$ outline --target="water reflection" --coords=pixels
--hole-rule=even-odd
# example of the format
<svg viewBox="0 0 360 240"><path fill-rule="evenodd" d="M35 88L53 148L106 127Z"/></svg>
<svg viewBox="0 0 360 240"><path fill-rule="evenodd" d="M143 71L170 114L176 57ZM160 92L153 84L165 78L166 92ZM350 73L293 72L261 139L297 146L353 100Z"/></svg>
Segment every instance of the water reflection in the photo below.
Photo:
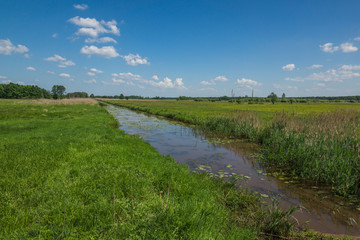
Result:
<svg viewBox="0 0 360 240"><path fill-rule="evenodd" d="M336 197L330 194L328 189L314 186L301 182L288 179L283 176L276 176L276 173L267 172L258 165L252 156L256 151L257 147L253 144L238 140L222 138L209 135L180 123L112 106L108 106L107 110L120 122L120 127L128 134L137 135L149 143L162 154L170 155L179 163L188 165L191 171L205 171L221 178L229 178L234 175L239 175L242 179L239 184L264 196L281 198L281 207L295 206L302 205L308 210L296 213L297 219L301 222L309 221L308 226L312 229L326 233L360 235L360 215L357 209L358 203L351 204L340 197Z"/></svg>

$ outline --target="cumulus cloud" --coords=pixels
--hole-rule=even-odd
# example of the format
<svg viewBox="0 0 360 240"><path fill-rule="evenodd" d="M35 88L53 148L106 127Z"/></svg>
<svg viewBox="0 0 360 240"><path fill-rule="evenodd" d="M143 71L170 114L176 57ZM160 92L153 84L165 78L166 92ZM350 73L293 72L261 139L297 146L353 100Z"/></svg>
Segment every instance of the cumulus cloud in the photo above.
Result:
<svg viewBox="0 0 360 240"><path fill-rule="evenodd" d="M339 49L339 47L337 46L333 46L333 43L325 43L324 45L320 45L321 50L324 52L332 53L338 51Z"/></svg>
<svg viewBox="0 0 360 240"><path fill-rule="evenodd" d="M187 89L184 84L182 78L176 78L173 82L173 80L167 77L164 78L163 81L159 81L159 79L157 75L153 76L152 80L147 80L142 77L142 76L129 72L127 73L113 73L112 83L108 83L109 84L125 84L133 86L137 86L141 88L143 88L143 86L138 83L149 85L155 87L163 88L165 89L170 88L183 89ZM102 83L107 84L106 81ZM137 84L134 83L136 82Z"/></svg>
<svg viewBox="0 0 360 240"><path fill-rule="evenodd" d="M318 83L317 86L321 87L325 87L325 84L323 83Z"/></svg>
<svg viewBox="0 0 360 240"><path fill-rule="evenodd" d="M330 69L326 71L317 73L313 73L303 78L299 77L295 78L287 78L284 80L301 82L308 81L312 81L333 82L342 82L345 80L360 77L360 73L359 72L355 72L352 70L360 70L360 66L358 65L343 65L341 68L337 69Z"/></svg>
<svg viewBox="0 0 360 240"><path fill-rule="evenodd" d="M308 68L312 69L316 69L321 68L324 66L322 65L318 64L314 64Z"/></svg>
<svg viewBox="0 0 360 240"><path fill-rule="evenodd" d="M104 37L100 38L88 38L84 41L87 43L107 43L111 42L116 43L118 42L114 39L110 37Z"/></svg>
<svg viewBox="0 0 360 240"><path fill-rule="evenodd" d="M69 74L65 73L60 73L59 75L60 77L69 78L71 77Z"/></svg>
<svg viewBox="0 0 360 240"><path fill-rule="evenodd" d="M360 70L360 65L343 65L341 68L341 69L346 70Z"/></svg>
<svg viewBox="0 0 360 240"><path fill-rule="evenodd" d="M236 83L241 86L245 87L252 88L256 86L261 86L262 84L254 80L243 78L242 79L238 79Z"/></svg>
<svg viewBox="0 0 360 240"><path fill-rule="evenodd" d="M216 85L217 82L224 82L228 81L227 77L223 76L219 76L215 77L216 78L209 80L211 81L201 81L200 84L205 85Z"/></svg>
<svg viewBox="0 0 360 240"><path fill-rule="evenodd" d="M295 64L288 64L284 66L281 68L285 71L293 71L295 68Z"/></svg>
<svg viewBox="0 0 360 240"><path fill-rule="evenodd" d="M144 79L139 75L137 75L130 72L126 73L114 73L112 74L113 78L113 81L116 82L120 82L129 80L132 81L141 81Z"/></svg>
<svg viewBox="0 0 360 240"><path fill-rule="evenodd" d="M60 56L61 55L54 54L54 56L50 57L44 59L45 61L56 62L58 63L58 67L65 68L69 66L75 66L76 64L72 61Z"/></svg>
<svg viewBox="0 0 360 240"><path fill-rule="evenodd" d="M16 45L18 46L13 45L9 39L0 39L0 54L6 55L10 55L14 53L24 53L29 51L29 50L26 46L22 45Z"/></svg>
<svg viewBox="0 0 360 240"><path fill-rule="evenodd" d="M300 82L304 82L304 79L299 77L293 78L288 77L284 79L287 81Z"/></svg>
<svg viewBox="0 0 360 240"><path fill-rule="evenodd" d="M77 16L67 20L71 23L79 27L80 27L76 33L78 35L87 35L96 38L101 34L110 33L116 35L120 35L120 31L117 27L117 23L115 20L109 21L107 22L103 20L99 21L94 18L82 18L78 16Z"/></svg>
<svg viewBox="0 0 360 240"><path fill-rule="evenodd" d="M96 83L96 79L93 79L89 80L85 80L84 82L89 84Z"/></svg>
<svg viewBox="0 0 360 240"><path fill-rule="evenodd" d="M8 84L12 82L11 80L4 80L2 81L1 82L1 83L6 84Z"/></svg>
<svg viewBox="0 0 360 240"><path fill-rule="evenodd" d="M91 76L95 76L97 74L93 72L88 72L87 75Z"/></svg>
<svg viewBox="0 0 360 240"><path fill-rule="evenodd" d="M356 41L360 41L360 37L355 37L354 40Z"/></svg>
<svg viewBox="0 0 360 240"><path fill-rule="evenodd" d="M153 82L155 81L149 81L150 85L157 87L164 88L171 88L184 89L188 89L184 86L183 79L181 78L176 78L175 81L172 81L172 79L166 77L162 80L164 81Z"/></svg>
<svg viewBox="0 0 360 240"><path fill-rule="evenodd" d="M127 64L132 66L141 65L146 65L151 63L147 60L146 56L145 58L140 58L142 57L138 54L134 55L135 54L130 54L126 56L122 56L122 57L126 62Z"/></svg>
<svg viewBox="0 0 360 240"><path fill-rule="evenodd" d="M72 5L75 6L73 7L79 10L85 10L89 7L88 6L87 4L76 4Z"/></svg>
<svg viewBox="0 0 360 240"><path fill-rule="evenodd" d="M342 51L342 52L347 53L354 52L358 51L358 48L351 43L345 42L347 43L342 43L340 46L340 47Z"/></svg>
<svg viewBox="0 0 360 240"><path fill-rule="evenodd" d="M89 55L98 55L105 58L114 58L120 56L117 52L113 46L106 46L99 48L93 45L89 46L85 45L80 51L81 53Z"/></svg>
<svg viewBox="0 0 360 240"><path fill-rule="evenodd" d="M46 71L50 74L55 74L55 72L51 71Z"/></svg>
<svg viewBox="0 0 360 240"><path fill-rule="evenodd" d="M57 35L59 34L56 33L52 34L52 36L53 38L57 38L59 36Z"/></svg>
<svg viewBox="0 0 360 240"><path fill-rule="evenodd" d="M0 74L0 79L6 79L8 77L4 76L1 76Z"/></svg>
<svg viewBox="0 0 360 240"><path fill-rule="evenodd" d="M33 67L29 66L30 67L26 67L26 70L32 71L36 71L37 70Z"/></svg>
<svg viewBox="0 0 360 240"><path fill-rule="evenodd" d="M90 71L96 73L101 74L99 73L103 73L104 72L95 68L90 68Z"/></svg>

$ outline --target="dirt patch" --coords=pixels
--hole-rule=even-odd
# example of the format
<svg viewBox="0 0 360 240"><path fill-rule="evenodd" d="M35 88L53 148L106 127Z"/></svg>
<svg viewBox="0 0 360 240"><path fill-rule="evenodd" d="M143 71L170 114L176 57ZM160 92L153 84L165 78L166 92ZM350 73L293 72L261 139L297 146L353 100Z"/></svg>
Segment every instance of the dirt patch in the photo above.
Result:
<svg viewBox="0 0 360 240"><path fill-rule="evenodd" d="M63 99L59 100L49 99L34 99L30 100L20 101L17 103L24 104L92 104L90 105L98 104L98 103L95 99L89 98L72 98L70 99Z"/></svg>

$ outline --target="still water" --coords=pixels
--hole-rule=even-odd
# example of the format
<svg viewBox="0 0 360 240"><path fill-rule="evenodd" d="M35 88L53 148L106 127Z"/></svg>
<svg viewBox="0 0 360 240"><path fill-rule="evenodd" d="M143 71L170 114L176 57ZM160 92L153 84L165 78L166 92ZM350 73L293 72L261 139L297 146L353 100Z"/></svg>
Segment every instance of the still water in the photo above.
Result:
<svg viewBox="0 0 360 240"><path fill-rule="evenodd" d="M284 208L301 205L307 209L295 214L300 223L308 222L307 226L312 229L324 233L339 234L360 235L360 217L359 204L330 194L326 187L316 186L277 175L276 172L267 171L254 161L254 155L258 149L256 145L239 140L229 139L208 135L181 123L109 105L107 109L118 121L121 129L128 134L140 136L143 140L149 143L162 154L172 156L178 163L188 165L191 171L206 172L220 178L228 179L233 175L240 176L239 184L244 187L256 192L267 201L272 198L280 198L280 206Z"/></svg>

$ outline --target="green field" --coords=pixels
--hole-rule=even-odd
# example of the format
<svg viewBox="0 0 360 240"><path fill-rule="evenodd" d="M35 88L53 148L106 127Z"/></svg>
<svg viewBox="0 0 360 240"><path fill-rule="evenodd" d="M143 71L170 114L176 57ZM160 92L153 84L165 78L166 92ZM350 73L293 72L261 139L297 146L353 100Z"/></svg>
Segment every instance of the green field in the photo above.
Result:
<svg viewBox="0 0 360 240"><path fill-rule="evenodd" d="M118 101L114 100L106 102L116 105L163 116L195 125L201 129L236 138L244 138L261 146L259 157L265 165L276 168L294 177L314 181L319 184L326 184L331 186L334 192L341 195L360 195L360 104L322 103L298 104L234 104L226 102L163 101Z"/></svg>

